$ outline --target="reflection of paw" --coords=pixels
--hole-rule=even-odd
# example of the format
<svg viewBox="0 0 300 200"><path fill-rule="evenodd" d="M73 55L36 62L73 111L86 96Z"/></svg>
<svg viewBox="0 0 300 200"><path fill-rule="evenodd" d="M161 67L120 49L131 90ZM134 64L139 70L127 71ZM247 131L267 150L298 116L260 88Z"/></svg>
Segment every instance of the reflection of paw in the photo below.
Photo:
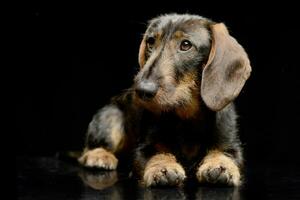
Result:
<svg viewBox="0 0 300 200"><path fill-rule="evenodd" d="M146 189L144 190L143 195L138 199L153 200L187 200L187 198L183 188L175 188L177 189L169 188L161 188L155 187L157 188Z"/></svg>
<svg viewBox="0 0 300 200"><path fill-rule="evenodd" d="M203 182L221 184L232 186L239 186L240 184L240 174L239 169L232 159L228 157L221 153L214 152L210 154L204 159L204 160L203 164L199 167L197 172L196 175L199 182Z"/></svg>
<svg viewBox="0 0 300 200"><path fill-rule="evenodd" d="M104 169L108 170L112 170L116 169L118 162L117 158L111 153L106 150L102 148L97 148L95 149L86 151L78 160L81 164L87 167L92 167Z"/></svg>
<svg viewBox="0 0 300 200"><path fill-rule="evenodd" d="M102 190L109 187L113 186L117 181L118 180L117 173L116 171L105 171L99 172L97 173L85 170L83 170L79 172L79 175L83 182L87 185L94 189L98 190Z"/></svg>
<svg viewBox="0 0 300 200"><path fill-rule="evenodd" d="M204 200L239 200L241 199L241 195L238 187L198 187L198 189L195 195L195 199Z"/></svg>
<svg viewBox="0 0 300 200"><path fill-rule="evenodd" d="M149 161L145 170L143 178L144 182L146 186L177 186L182 184L186 176L185 177L185 172L181 165L176 162L175 158L169 159L167 155L157 155L157 157L155 156Z"/></svg>

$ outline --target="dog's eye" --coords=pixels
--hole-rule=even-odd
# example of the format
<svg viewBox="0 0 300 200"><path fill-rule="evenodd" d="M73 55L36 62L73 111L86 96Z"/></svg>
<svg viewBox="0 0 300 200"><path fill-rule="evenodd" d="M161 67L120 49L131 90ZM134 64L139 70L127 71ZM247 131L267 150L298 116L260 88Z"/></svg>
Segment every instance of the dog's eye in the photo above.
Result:
<svg viewBox="0 0 300 200"><path fill-rule="evenodd" d="M192 45L192 43L191 42L187 40L183 40L180 45L180 50L182 51L186 51L190 49L191 49Z"/></svg>
<svg viewBox="0 0 300 200"><path fill-rule="evenodd" d="M148 47L152 47L153 46L155 42L155 38L153 37L148 37L146 40L146 42Z"/></svg>

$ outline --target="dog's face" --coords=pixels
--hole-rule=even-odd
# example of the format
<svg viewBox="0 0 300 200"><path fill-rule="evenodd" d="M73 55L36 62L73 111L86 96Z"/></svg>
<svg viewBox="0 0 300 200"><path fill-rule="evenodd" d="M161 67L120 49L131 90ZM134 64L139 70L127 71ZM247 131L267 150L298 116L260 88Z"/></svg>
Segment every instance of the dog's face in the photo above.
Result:
<svg viewBox="0 0 300 200"><path fill-rule="evenodd" d="M212 93L206 90L217 90L215 85L208 84L203 82L210 81L214 82L223 80L215 74L215 69L217 68L217 73L225 73L226 79L236 79L237 74L235 68L240 69L242 64L239 59L233 58L234 66L230 65L229 70L224 66L226 72L218 69L221 67L210 66L215 64L222 65L220 62L226 62L223 64L228 66L228 59L220 61L214 57L227 55L222 51L216 50L216 48L230 48L230 45L217 47L216 42L218 31L222 34L222 30L214 30L219 27L213 27L213 22L199 16L189 15L164 15L150 21L149 25L145 33L140 47L139 58L140 70L135 79L135 96L140 104L152 111L157 112L174 110L181 113L187 113L191 114L198 111L201 95L206 104L214 110L220 109L229 103L224 101L221 106L217 105L215 109L213 107L216 102L221 98L214 94L203 94L200 88L204 85L203 91L206 93ZM223 40L221 35L221 43L226 43L227 39ZM231 100L227 96L225 101ZM240 54L237 47L236 52ZM206 67L206 73L203 72ZM218 82L217 85L223 84ZM231 48L228 52L232 52Z"/></svg>

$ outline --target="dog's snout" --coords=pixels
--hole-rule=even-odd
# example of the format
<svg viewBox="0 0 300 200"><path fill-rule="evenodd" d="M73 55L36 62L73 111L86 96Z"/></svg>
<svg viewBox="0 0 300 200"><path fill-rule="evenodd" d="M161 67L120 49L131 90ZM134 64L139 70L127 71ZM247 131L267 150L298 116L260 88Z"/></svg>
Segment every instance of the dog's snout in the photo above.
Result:
<svg viewBox="0 0 300 200"><path fill-rule="evenodd" d="M158 87L156 83L152 81L148 81L148 80L146 81L142 81L138 84L137 85L135 89L136 93L139 97L140 98L144 100L149 100L153 98L156 94L158 90Z"/></svg>

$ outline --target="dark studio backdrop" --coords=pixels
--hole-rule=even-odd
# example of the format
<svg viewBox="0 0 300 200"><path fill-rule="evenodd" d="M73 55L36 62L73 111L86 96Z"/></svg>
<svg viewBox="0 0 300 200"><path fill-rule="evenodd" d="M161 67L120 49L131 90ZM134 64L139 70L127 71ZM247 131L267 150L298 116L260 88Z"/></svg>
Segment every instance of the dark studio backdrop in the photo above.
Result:
<svg viewBox="0 0 300 200"><path fill-rule="evenodd" d="M299 65L299 34L297 12L292 5L270 5L266 6L240 2L237 6L206 4L200 1L188 1L180 2L172 1L163 3L145 1L145 2L127 4L115 2L91 4L86 3L44 4L35 3L22 5L18 17L16 37L18 58L16 57L18 64L15 72L18 89L16 103L15 123L16 127L17 155L53 155L59 151L82 149L84 137L88 124L94 113L112 97L130 86L134 75L138 69L137 57L139 44L146 26L146 21L160 14L173 12L198 14L226 24L232 34L248 52L252 64L253 72L242 92L235 102L240 116L240 133L246 153L246 157L249 162L281 162L286 161L293 162L299 162L299 123L300 99L298 94L300 90Z"/></svg>

